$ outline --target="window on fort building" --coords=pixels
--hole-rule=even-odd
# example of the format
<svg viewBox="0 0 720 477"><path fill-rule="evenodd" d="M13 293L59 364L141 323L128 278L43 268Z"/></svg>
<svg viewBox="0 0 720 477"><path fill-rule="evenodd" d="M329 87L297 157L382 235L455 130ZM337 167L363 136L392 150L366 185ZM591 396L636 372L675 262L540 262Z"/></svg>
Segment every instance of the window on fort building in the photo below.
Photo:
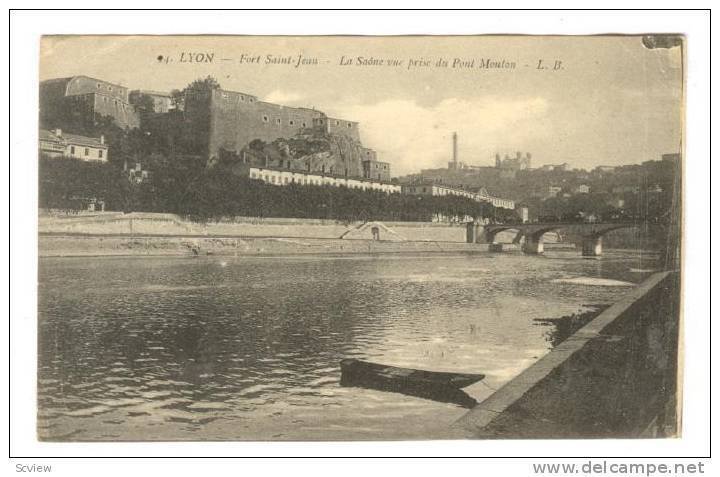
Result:
<svg viewBox="0 0 720 477"><path fill-rule="evenodd" d="M113 90L112 86L108 86L108 90L111 91Z"/></svg>
<svg viewBox="0 0 720 477"><path fill-rule="evenodd" d="M288 182L288 177L284 177L284 183L287 184L288 184L289 180Z"/></svg>
<svg viewBox="0 0 720 477"><path fill-rule="evenodd" d="M71 146L70 150L71 154L75 154L75 147L73 146Z"/></svg>
<svg viewBox="0 0 720 477"><path fill-rule="evenodd" d="M279 118L275 120L276 124L279 125L281 124L281 118L280 120Z"/></svg>
<svg viewBox="0 0 720 477"><path fill-rule="evenodd" d="M291 126L294 125L294 121L292 120L290 120L289 123Z"/></svg>
<svg viewBox="0 0 720 477"><path fill-rule="evenodd" d="M87 156L89 155L89 150L90 149L86 148L84 150L84 155Z"/></svg>
<svg viewBox="0 0 720 477"><path fill-rule="evenodd" d="M266 124L269 120L268 116L263 116L263 122L266 122Z"/></svg>
<svg viewBox="0 0 720 477"><path fill-rule="evenodd" d="M352 124L351 123L347 123L347 127L350 128L352 128Z"/></svg>
<svg viewBox="0 0 720 477"><path fill-rule="evenodd" d="M245 101L245 97L242 95L240 95L240 101Z"/></svg>
<svg viewBox="0 0 720 477"><path fill-rule="evenodd" d="M336 121L336 125L340 125L340 121Z"/></svg>
<svg viewBox="0 0 720 477"><path fill-rule="evenodd" d="M99 158L103 158L103 150L99 150L98 152L98 156Z"/></svg>
<svg viewBox="0 0 720 477"><path fill-rule="evenodd" d="M101 84L99 83L97 83L96 86L97 89L100 89L101 88Z"/></svg>
<svg viewBox="0 0 720 477"><path fill-rule="evenodd" d="M302 122L302 126L303 128L307 127L307 126L306 122Z"/></svg>

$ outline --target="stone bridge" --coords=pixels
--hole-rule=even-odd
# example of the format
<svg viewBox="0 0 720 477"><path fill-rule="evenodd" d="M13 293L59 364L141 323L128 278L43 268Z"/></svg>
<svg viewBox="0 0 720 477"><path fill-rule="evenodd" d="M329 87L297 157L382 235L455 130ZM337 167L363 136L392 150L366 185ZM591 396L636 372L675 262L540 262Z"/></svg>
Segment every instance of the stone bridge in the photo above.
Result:
<svg viewBox="0 0 720 477"><path fill-rule="evenodd" d="M523 253L534 254L542 254L544 250L543 245L543 235L548 232L559 232L572 234L582 237L582 256L599 256L602 252L602 236L611 231L624 228L642 227L643 223L630 222L624 223L559 223L534 223L512 224L490 224L484 226L468 222L468 242L493 244L497 234L504 231L513 230L518 231L512 243L518 244L525 237L522 247Z"/></svg>

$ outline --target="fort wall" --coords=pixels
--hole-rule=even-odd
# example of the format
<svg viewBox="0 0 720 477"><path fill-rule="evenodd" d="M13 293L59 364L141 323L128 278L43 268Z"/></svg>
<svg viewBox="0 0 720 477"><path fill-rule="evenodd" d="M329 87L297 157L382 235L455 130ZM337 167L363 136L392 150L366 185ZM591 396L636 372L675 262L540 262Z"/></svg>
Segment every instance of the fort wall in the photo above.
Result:
<svg viewBox="0 0 720 477"><path fill-rule="evenodd" d="M128 88L85 76L75 76L44 81L40 83L40 117L46 127L62 127L65 119L70 118L90 123L100 115L113 117L119 126L133 128L139 126L139 118L133 106L128 103Z"/></svg>
<svg viewBox="0 0 720 477"><path fill-rule="evenodd" d="M345 159L348 164L337 163L335 171L348 170L348 175L362 175L361 156L366 155L374 155L374 151L360 146L359 123L335 118L328 118L323 112L308 108L296 108L260 101L255 96L243 93L217 89L210 92L189 92L185 100L185 113L197 143L202 145L210 160L217 158L220 150L230 151L238 153L254 139L270 142L280 138L291 138L303 132L326 133L337 138L331 141L331 148Z"/></svg>
<svg viewBox="0 0 720 477"><path fill-rule="evenodd" d="M313 119L325 116L321 112L304 108L294 108L258 101L256 97L242 93L220 90L213 90L208 104L210 123L209 127L208 154L210 158L217 157L219 150L239 152L253 140L259 139L269 143L279 138L293 137L305 128L311 128L313 124Z"/></svg>

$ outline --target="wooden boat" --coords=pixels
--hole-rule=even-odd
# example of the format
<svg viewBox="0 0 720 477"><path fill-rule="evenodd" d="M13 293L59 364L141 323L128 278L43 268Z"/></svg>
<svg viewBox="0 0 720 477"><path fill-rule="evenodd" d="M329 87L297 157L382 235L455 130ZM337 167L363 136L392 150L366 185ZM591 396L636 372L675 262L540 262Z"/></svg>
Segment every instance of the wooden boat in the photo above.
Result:
<svg viewBox="0 0 720 477"><path fill-rule="evenodd" d="M405 394L443 402L453 403L466 407L474 407L478 402L460 389L486 378L484 374L476 374L428 371L397 367L353 359L343 359L341 363L341 385L362 387Z"/></svg>

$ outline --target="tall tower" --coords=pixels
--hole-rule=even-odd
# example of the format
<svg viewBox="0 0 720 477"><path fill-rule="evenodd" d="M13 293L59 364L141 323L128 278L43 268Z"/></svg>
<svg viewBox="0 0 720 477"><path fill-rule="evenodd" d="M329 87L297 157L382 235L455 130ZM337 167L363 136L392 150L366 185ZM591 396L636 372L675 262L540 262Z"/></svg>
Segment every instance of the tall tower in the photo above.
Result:
<svg viewBox="0 0 720 477"><path fill-rule="evenodd" d="M458 153L457 138L457 134L458 133L454 132L452 137L453 141L453 160L454 168L457 169L458 163Z"/></svg>

